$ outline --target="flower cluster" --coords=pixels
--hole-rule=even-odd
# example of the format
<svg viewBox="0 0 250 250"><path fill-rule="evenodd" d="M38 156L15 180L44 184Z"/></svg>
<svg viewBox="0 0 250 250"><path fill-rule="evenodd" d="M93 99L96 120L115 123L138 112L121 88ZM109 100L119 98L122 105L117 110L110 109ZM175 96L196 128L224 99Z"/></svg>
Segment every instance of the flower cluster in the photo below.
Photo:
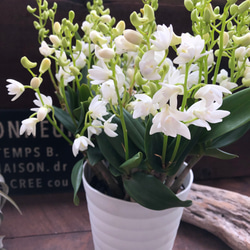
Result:
<svg viewBox="0 0 250 250"><path fill-rule="evenodd" d="M10 95L15 95L13 101L20 97L26 88L33 89L36 94L34 113L27 119L22 122L20 133L35 134L37 123L47 118L72 146L72 150L75 157L80 151L95 165L91 152L102 155L98 159L109 160L111 172L116 176L125 175L128 179L135 171L143 171L147 174L157 173L154 177L160 177L164 184L169 182L163 179L175 174L186 156L193 152L196 144L203 143L203 152L199 151L199 158L206 153L206 146L212 148L211 141L215 138L221 138L222 134L211 135L212 124L220 124L226 116L236 120L229 107L224 106L224 97L230 97L232 93L250 85L249 60L249 31L246 27L248 23L249 0L237 6L234 1L228 0L221 14L219 7L213 8L209 1L185 0L184 4L191 13L194 34L184 33L179 36L175 34L173 25L156 25L155 14L159 4L157 0L145 1L140 13L133 12L129 18L135 29L127 29L124 21L117 22L110 14L109 9L104 9L101 0L94 0L92 5L88 2L89 13L79 29L78 24L73 24L74 12L70 10L68 19L64 18L61 23L54 21L57 5L49 9L46 1L38 0L38 5L40 16L36 16L36 9L28 6L28 11L40 20L33 23L39 32L40 52L44 57L37 73L33 72L38 63L30 62L26 56L21 59L22 65L33 75L29 85L24 85L9 78L7 87ZM62 108L53 107L51 97L43 95L40 91L40 86L43 82L43 75L47 71L50 76ZM75 136L73 142L59 129L58 120L64 124ZM147 146L160 136L160 150ZM223 58L227 59L229 70L222 68L221 63ZM225 131L225 134L246 124L240 123ZM112 146L109 150L103 143L105 139ZM56 73L52 71L51 61L55 62ZM46 25L48 20L51 20L51 32ZM160 166L155 167L152 159L157 160ZM170 58L170 51L175 52L174 56ZM113 153L111 158L110 150L114 150L117 154ZM240 23L237 28L234 23ZM89 145L92 149L88 153Z"/></svg>

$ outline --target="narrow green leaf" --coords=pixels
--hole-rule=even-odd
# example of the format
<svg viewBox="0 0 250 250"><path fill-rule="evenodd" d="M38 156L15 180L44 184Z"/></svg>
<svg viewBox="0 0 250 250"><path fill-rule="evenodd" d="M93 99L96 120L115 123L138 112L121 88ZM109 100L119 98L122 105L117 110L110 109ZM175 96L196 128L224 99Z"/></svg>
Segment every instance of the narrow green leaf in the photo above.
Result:
<svg viewBox="0 0 250 250"><path fill-rule="evenodd" d="M129 138L138 148L140 151L144 152L144 142L145 128L142 124L140 120L141 119L133 119L132 115L127 111L124 108L124 116L127 129Z"/></svg>
<svg viewBox="0 0 250 250"><path fill-rule="evenodd" d="M53 107L55 111L55 116L58 120L61 124L62 123L65 128L73 134L75 133L76 128L69 114L65 111L60 108L59 108L55 106Z"/></svg>
<svg viewBox="0 0 250 250"><path fill-rule="evenodd" d="M88 86L89 85L83 84L80 86L80 89L78 89L79 93L79 103L87 101L91 95L90 90Z"/></svg>
<svg viewBox="0 0 250 250"><path fill-rule="evenodd" d="M234 130L219 137L212 141L210 145L210 141L209 143L208 146L209 150L211 148L219 148L224 147L240 139L250 128L250 123L248 123Z"/></svg>
<svg viewBox="0 0 250 250"><path fill-rule="evenodd" d="M131 158L124 162L119 168L123 170L121 171L125 171L127 174L131 174L130 173L133 168L137 168L141 163L143 156L144 155L140 152L139 152Z"/></svg>
<svg viewBox="0 0 250 250"><path fill-rule="evenodd" d="M140 172L136 172L136 173L132 175L130 179L124 179L124 186L126 191L134 200L143 206L155 210L161 210L174 207L186 207L190 206L192 202L188 200L184 201L180 200L173 192L152 175L148 175L144 173Z"/></svg>
<svg viewBox="0 0 250 250"><path fill-rule="evenodd" d="M145 133L145 149L146 157L148 162L152 168L159 172L162 172L162 164L160 156L162 155L163 139L163 135L160 133L156 133L152 135L149 134L150 129L152 125L152 117L148 120Z"/></svg>
<svg viewBox="0 0 250 250"><path fill-rule="evenodd" d="M204 134L201 139L200 142L205 142L212 141L217 138L221 136L226 134L230 137L230 132L250 122L250 88L246 88L246 89L240 91L231 95L230 95L224 99L223 104L220 109L222 110L226 110L230 111L230 115L224 118L222 123L211 124L211 131L204 133Z"/></svg>
<svg viewBox="0 0 250 250"><path fill-rule="evenodd" d="M237 155L226 152L219 149L214 148L212 149L207 149L203 152L204 156L208 156L224 160L228 160L238 157Z"/></svg>
<svg viewBox="0 0 250 250"><path fill-rule="evenodd" d="M71 180L74 191L74 195L73 200L75 205L79 205L79 198L77 194L81 184L82 180L83 164L83 160L79 160L74 166L72 170L71 176Z"/></svg>

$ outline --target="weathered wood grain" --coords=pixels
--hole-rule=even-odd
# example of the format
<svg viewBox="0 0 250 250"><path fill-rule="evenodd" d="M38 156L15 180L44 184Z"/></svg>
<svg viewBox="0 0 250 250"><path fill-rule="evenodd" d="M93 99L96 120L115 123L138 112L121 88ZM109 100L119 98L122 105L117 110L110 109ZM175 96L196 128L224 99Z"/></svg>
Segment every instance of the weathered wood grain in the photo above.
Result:
<svg viewBox="0 0 250 250"><path fill-rule="evenodd" d="M222 240L233 249L238 250L243 250L250 249L250 197L238 193L216 188L212 187L195 184L193 184L188 198L194 201L191 207L184 209L184 213L182 219L184 221L204 229L214 234Z"/></svg>

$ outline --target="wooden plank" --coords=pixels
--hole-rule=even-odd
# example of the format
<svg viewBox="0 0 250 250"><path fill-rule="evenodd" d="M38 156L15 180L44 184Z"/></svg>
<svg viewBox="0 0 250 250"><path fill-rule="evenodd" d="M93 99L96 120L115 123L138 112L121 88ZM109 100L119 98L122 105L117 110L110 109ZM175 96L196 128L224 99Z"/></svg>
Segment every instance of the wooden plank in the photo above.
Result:
<svg viewBox="0 0 250 250"><path fill-rule="evenodd" d="M14 207L7 203L3 210L4 215L4 219L1 226L1 234L5 235L8 237L25 237L37 235L73 232L84 231L90 231L90 226L84 193L80 193L81 202L79 206L74 206L72 199L72 193L61 193L57 194L26 195L16 196L12 197L21 209L23 215L21 215L16 211Z"/></svg>
<svg viewBox="0 0 250 250"><path fill-rule="evenodd" d="M69 250L73 249L80 250L95 250L93 245L91 232L77 232L75 233L71 233L48 235L25 237L10 239L5 239L4 242L5 249L32 250L36 249L41 250Z"/></svg>

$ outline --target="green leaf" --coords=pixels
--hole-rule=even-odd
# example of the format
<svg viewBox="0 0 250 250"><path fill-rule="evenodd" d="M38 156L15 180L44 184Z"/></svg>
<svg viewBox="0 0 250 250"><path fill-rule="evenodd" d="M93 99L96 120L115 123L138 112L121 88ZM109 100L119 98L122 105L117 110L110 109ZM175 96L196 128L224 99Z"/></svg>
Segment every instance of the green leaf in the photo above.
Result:
<svg viewBox="0 0 250 250"><path fill-rule="evenodd" d="M250 127L250 123L248 123L234 130L219 137L212 141L211 144L209 142L207 146L210 150L210 148L219 148L224 147L236 141L242 137L249 129Z"/></svg>
<svg viewBox="0 0 250 250"><path fill-rule="evenodd" d="M237 155L226 152L216 148L212 148L214 149L208 149L204 150L203 154L204 156L208 156L224 160L228 160L238 157Z"/></svg>
<svg viewBox="0 0 250 250"><path fill-rule="evenodd" d="M82 180L83 164L83 160L79 160L74 166L72 170L71 176L71 180L74 191L74 195L73 200L75 205L79 205L79 198L77 194L81 184Z"/></svg>
<svg viewBox="0 0 250 250"><path fill-rule="evenodd" d="M87 151L87 157L90 165L94 166L96 164L100 161L104 159L104 158L99 148L97 147L89 147Z"/></svg>
<svg viewBox="0 0 250 250"><path fill-rule="evenodd" d="M130 173L133 168L137 168L141 163L143 158L143 154L140 152L139 152L131 158L126 161L119 167L120 169L128 174L130 174Z"/></svg>
<svg viewBox="0 0 250 250"><path fill-rule="evenodd" d="M126 126L128 132L128 136L131 141L137 146L140 151L144 152L144 142L145 128L140 120L141 119L133 119L132 115L127 111L124 109L123 109Z"/></svg>
<svg viewBox="0 0 250 250"><path fill-rule="evenodd" d="M88 100L91 95L90 90L88 86L89 85L83 84L82 84L78 90L79 92L79 102L83 102Z"/></svg>
<svg viewBox="0 0 250 250"><path fill-rule="evenodd" d="M65 128L73 134L75 133L76 128L69 114L65 111L60 108L59 108L55 106L53 107L55 111L55 116L58 120L61 124L62 123Z"/></svg>
<svg viewBox="0 0 250 250"><path fill-rule="evenodd" d="M222 110L226 110L230 111L230 115L224 118L222 122L214 124L211 124L211 131L205 132L200 141L201 142L205 142L212 141L219 137L225 135L226 133L229 138L230 136L230 132L250 122L250 88L246 88L246 89L240 91L231 95L230 95L224 99L223 104L220 109Z"/></svg>
<svg viewBox="0 0 250 250"><path fill-rule="evenodd" d="M121 145L120 145L122 141L117 140L119 141L112 142L107 135L103 132L100 135L96 136L96 139L98 146L104 157L111 165L117 169L119 169L119 166L123 163L124 159L124 157L119 154L121 153L118 153L120 150ZM115 146L117 143L117 149Z"/></svg>
<svg viewBox="0 0 250 250"><path fill-rule="evenodd" d="M163 171L161 166L162 166L161 158L160 157L162 154L163 139L163 135L160 133L156 133L152 135L149 134L150 129L152 125L152 117L148 120L145 133L145 151L146 157L148 162L152 168L159 172L161 172Z"/></svg>
<svg viewBox="0 0 250 250"><path fill-rule="evenodd" d="M188 200L184 201L180 200L173 192L157 179L153 176L141 172L137 172L132 175L130 179L124 179L124 186L126 191L134 200L143 206L155 210L161 210L174 207L186 207L190 206L192 202Z"/></svg>

